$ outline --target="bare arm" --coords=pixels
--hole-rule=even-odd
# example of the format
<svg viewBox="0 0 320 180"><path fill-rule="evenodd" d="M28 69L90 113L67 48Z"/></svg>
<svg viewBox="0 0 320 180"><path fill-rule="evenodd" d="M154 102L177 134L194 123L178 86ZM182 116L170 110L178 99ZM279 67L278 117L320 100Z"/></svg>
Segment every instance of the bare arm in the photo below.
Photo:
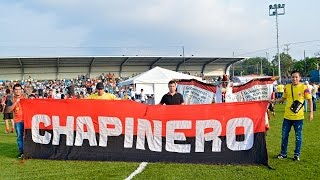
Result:
<svg viewBox="0 0 320 180"><path fill-rule="evenodd" d="M17 99L12 105L8 107L8 112L12 112L15 107L20 101L20 99Z"/></svg>
<svg viewBox="0 0 320 180"><path fill-rule="evenodd" d="M272 102L281 103L287 100L286 99L286 98L281 97L280 99L275 99L277 100L271 99L271 101L269 102L274 103Z"/></svg>

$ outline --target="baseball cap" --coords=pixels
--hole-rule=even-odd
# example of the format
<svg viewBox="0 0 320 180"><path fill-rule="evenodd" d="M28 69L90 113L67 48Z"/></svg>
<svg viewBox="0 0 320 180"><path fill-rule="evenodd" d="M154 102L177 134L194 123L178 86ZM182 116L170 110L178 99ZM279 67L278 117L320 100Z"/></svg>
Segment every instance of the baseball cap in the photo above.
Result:
<svg viewBox="0 0 320 180"><path fill-rule="evenodd" d="M98 82L96 86L96 89L104 89L104 86L102 82Z"/></svg>

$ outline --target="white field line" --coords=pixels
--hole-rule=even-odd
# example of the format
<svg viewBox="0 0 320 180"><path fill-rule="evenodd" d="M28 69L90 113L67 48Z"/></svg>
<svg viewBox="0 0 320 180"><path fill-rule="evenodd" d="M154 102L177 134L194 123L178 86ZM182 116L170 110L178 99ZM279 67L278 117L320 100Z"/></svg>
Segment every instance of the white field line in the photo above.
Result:
<svg viewBox="0 0 320 180"><path fill-rule="evenodd" d="M146 162L142 162L136 170L128 176L125 180L130 180L135 176L142 172L146 167L148 163Z"/></svg>

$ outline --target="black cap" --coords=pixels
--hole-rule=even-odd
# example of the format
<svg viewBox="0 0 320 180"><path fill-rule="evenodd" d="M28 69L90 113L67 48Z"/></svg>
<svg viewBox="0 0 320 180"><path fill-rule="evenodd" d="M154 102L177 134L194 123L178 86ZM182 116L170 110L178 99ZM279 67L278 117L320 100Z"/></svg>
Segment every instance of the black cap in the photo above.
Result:
<svg viewBox="0 0 320 180"><path fill-rule="evenodd" d="M96 89L104 89L104 84L102 82L98 82L96 86Z"/></svg>

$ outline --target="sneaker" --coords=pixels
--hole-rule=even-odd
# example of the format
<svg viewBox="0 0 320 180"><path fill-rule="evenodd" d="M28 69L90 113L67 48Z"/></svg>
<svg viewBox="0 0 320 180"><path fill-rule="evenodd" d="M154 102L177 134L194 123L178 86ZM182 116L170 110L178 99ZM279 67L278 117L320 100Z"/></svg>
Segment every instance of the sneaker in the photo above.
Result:
<svg viewBox="0 0 320 180"><path fill-rule="evenodd" d="M283 159L287 158L287 155L284 155L280 154L276 157L279 159Z"/></svg>
<svg viewBox="0 0 320 180"><path fill-rule="evenodd" d="M294 156L293 160L296 161L300 161L300 157L298 155L294 155Z"/></svg>
<svg viewBox="0 0 320 180"><path fill-rule="evenodd" d="M25 158L24 157L24 154L23 153L19 153L18 157L16 158L21 159Z"/></svg>

